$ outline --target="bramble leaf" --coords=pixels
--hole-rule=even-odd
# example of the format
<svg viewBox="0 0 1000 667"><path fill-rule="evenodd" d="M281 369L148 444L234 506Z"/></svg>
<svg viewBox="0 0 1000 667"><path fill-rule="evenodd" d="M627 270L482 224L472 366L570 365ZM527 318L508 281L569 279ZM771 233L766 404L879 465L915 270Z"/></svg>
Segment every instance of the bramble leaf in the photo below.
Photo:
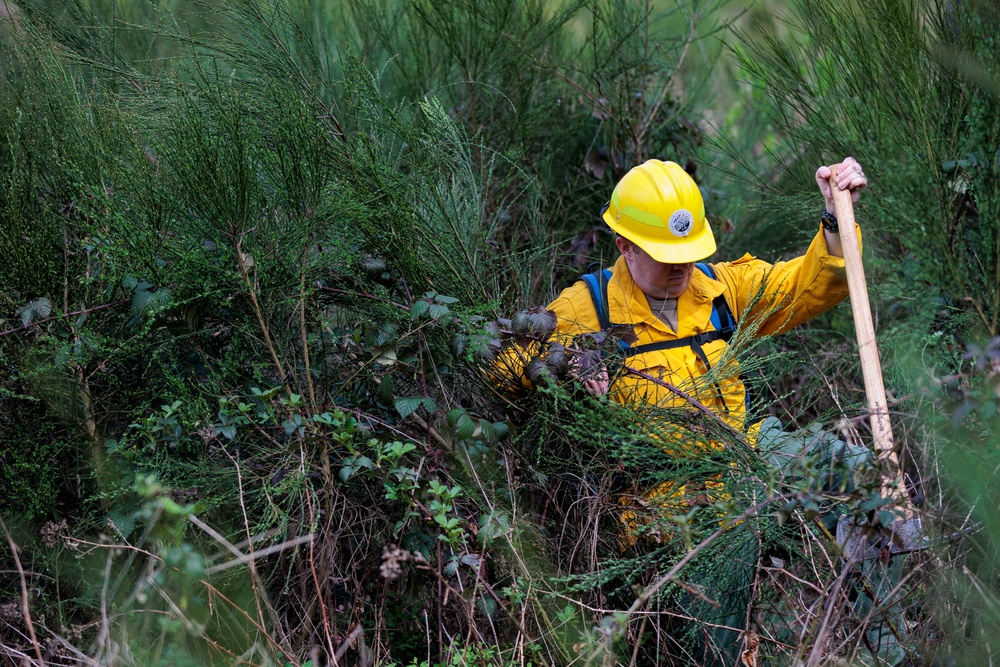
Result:
<svg viewBox="0 0 1000 667"><path fill-rule="evenodd" d="M395 399L394 406L400 417L404 419L409 416L418 409L423 402L423 397L400 397Z"/></svg>
<svg viewBox="0 0 1000 667"><path fill-rule="evenodd" d="M431 319L437 320L446 315L450 312L449 308L446 305L434 304L429 305L428 313Z"/></svg>
<svg viewBox="0 0 1000 667"><path fill-rule="evenodd" d="M431 305L428 301L422 299L415 302L410 309L410 316L414 319L418 319L427 313Z"/></svg>
<svg viewBox="0 0 1000 667"><path fill-rule="evenodd" d="M455 434L458 439L463 440L472 437L476 431L476 423L467 415L462 413L457 420L455 426Z"/></svg>

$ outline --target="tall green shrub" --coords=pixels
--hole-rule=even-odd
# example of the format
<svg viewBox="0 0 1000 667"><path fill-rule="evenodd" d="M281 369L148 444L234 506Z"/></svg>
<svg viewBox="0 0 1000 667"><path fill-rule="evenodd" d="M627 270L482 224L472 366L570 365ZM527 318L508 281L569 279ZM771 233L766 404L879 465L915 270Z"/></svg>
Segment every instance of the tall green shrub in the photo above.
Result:
<svg viewBox="0 0 1000 667"><path fill-rule="evenodd" d="M678 61L700 35L702 11L662 15L633 2L351 3L346 14L323 3L234 0L217 6L9 1L13 19L0 23L0 121L6 129L0 158L1 410L3 456L17 459L4 473L22 477L0 501L0 513L19 520L13 538L42 570L76 575L33 581L28 617L56 619L42 636L110 663L228 664L242 654L266 664L330 659L341 649L359 662L424 659L562 664L602 638L576 598L567 613L559 574L602 582L594 559L561 567L572 544L552 540L524 486L510 481L531 472L503 442L527 412L485 378L480 357L505 325L487 321L539 300L601 250L591 227L611 184L633 161L649 157L697 157L697 134L673 88ZM551 425L553 438L579 439L574 413ZM19 577L1 575L3 603L23 599ZM11 656L34 649L22 635L1 642ZM605 423L608 406L593 406L580 425ZM637 429L642 415L622 415L623 428ZM538 404L567 405L558 391ZM609 436L597 444L613 451L621 445ZM697 459L691 470L721 465ZM693 535L713 530L709 516ZM618 548L603 538L601 556Z"/></svg>
<svg viewBox="0 0 1000 667"><path fill-rule="evenodd" d="M795 40L790 42L769 33L739 46L740 63L763 87L762 101L782 139L782 151L797 168L789 172L789 180L811 191L811 169L851 153L863 163L872 183L861 212L874 279L887 300L889 317L942 307L954 313L969 313L957 326L964 335L979 340L996 334L1000 309L996 287L1000 279L1000 237L997 230L998 166L995 151L1000 126L994 73L1000 56L993 37L999 19L996 8L987 2L942 3L921 1L845 3L805 0L796 16Z"/></svg>
<svg viewBox="0 0 1000 667"><path fill-rule="evenodd" d="M995 350L1000 316L1000 168L997 151L1000 116L998 87L1000 13L994 3L921 1L846 3L805 0L794 16L792 43L770 31L754 41L743 41L736 50L741 64L761 87L758 92L778 136L789 167L776 185L791 195L773 208L776 216L795 216L816 166L850 153L861 161L872 183L858 214L865 236L866 265L890 392L895 399L894 428L910 463L911 496L930 511L925 518L927 532L944 537L933 562L940 576L925 583L926 598L911 610L911 661L949 660L978 665L992 650L994 586L996 527L979 509L994 503L997 486L990 455L996 432ZM968 598L975 611L955 616L953 600ZM911 581L929 566L911 561ZM981 526L970 525L971 516L980 516Z"/></svg>

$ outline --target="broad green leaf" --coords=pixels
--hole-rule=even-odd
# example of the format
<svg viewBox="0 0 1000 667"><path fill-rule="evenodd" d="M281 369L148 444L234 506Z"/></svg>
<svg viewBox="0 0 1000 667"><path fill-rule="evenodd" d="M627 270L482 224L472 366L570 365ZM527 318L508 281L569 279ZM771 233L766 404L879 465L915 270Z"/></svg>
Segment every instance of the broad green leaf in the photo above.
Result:
<svg viewBox="0 0 1000 667"><path fill-rule="evenodd" d="M573 619L576 613L576 607L571 604L567 604L565 608L555 616L560 623L566 623Z"/></svg>
<svg viewBox="0 0 1000 667"><path fill-rule="evenodd" d="M377 358L376 356L375 362L382 365L391 365L396 363L397 359L397 354L395 349L388 349L381 352Z"/></svg>
<svg viewBox="0 0 1000 667"><path fill-rule="evenodd" d="M467 439L473 436L477 430L475 421L465 414L460 415L455 424L455 434L458 439L462 440Z"/></svg>
<svg viewBox="0 0 1000 667"><path fill-rule="evenodd" d="M497 422L492 424L496 432L496 436L498 440L502 440L509 436L510 430L509 425L505 422Z"/></svg>
<svg viewBox="0 0 1000 667"><path fill-rule="evenodd" d="M484 547L489 547L496 538L501 536L510 530L510 515L500 511L482 515L479 520L479 529L476 536L479 544Z"/></svg>
<svg viewBox="0 0 1000 667"><path fill-rule="evenodd" d="M384 404L389 405L393 404L394 392L394 388L393 379L391 374L386 374L379 383L378 392L379 397Z"/></svg>
<svg viewBox="0 0 1000 667"><path fill-rule="evenodd" d="M490 597L482 596L476 599L476 606L481 613L491 618L496 618L499 607L496 601Z"/></svg>
<svg viewBox="0 0 1000 667"><path fill-rule="evenodd" d="M72 353L72 347L68 345L65 345L60 347L56 354L55 359L56 365L62 367L70 360Z"/></svg>
<svg viewBox="0 0 1000 667"><path fill-rule="evenodd" d="M303 425L301 415L296 414L289 419L284 421L282 424L286 435L290 435Z"/></svg>
<svg viewBox="0 0 1000 667"><path fill-rule="evenodd" d="M450 312L449 308L445 305L433 304L428 307L428 314L431 319L436 320L446 315Z"/></svg>
<svg viewBox="0 0 1000 667"><path fill-rule="evenodd" d="M424 401L424 398L420 397L401 397L395 399L394 406L401 418L405 419L407 417L417 410Z"/></svg>
<svg viewBox="0 0 1000 667"><path fill-rule="evenodd" d="M410 314L413 319L417 319L427 313L431 305L427 300L419 300L414 303L410 310Z"/></svg>
<svg viewBox="0 0 1000 667"><path fill-rule="evenodd" d="M394 441L387 446L388 454L398 460L407 453L416 449L416 446L412 443L405 443L397 441Z"/></svg>
<svg viewBox="0 0 1000 667"><path fill-rule="evenodd" d="M129 537L136 527L136 513L127 507L117 506L111 512L108 517L108 521L112 523L119 534L125 538Z"/></svg>
<svg viewBox="0 0 1000 667"><path fill-rule="evenodd" d="M52 311L52 303L48 298L42 297L32 302L31 306L35 311L38 317L43 318L49 317Z"/></svg>
<svg viewBox="0 0 1000 667"><path fill-rule="evenodd" d="M131 306L132 312L134 316L146 315L155 313L169 306L172 300L172 293L168 288L162 287L151 291L148 289L138 289L132 297Z"/></svg>

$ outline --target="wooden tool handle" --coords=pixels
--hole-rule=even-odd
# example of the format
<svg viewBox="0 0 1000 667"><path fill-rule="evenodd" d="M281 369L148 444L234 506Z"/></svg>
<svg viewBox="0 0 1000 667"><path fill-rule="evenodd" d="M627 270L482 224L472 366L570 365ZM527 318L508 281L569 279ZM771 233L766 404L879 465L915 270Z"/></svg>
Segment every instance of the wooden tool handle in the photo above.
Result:
<svg viewBox="0 0 1000 667"><path fill-rule="evenodd" d="M890 475L883 480L883 496L887 493L892 496L905 495L899 464L895 451L878 350L876 344L875 335L861 253L856 229L851 192L847 190L842 190L835 184L839 164L831 168L830 182L846 268L850 298L871 422L875 450L879 460L889 465Z"/></svg>

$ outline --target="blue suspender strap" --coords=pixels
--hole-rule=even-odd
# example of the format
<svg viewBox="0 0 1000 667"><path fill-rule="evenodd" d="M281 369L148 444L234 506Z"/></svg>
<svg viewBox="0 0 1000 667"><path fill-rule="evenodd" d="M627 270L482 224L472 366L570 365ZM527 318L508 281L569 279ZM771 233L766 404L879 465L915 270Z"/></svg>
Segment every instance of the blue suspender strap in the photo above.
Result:
<svg viewBox="0 0 1000 667"><path fill-rule="evenodd" d="M631 356L645 352L694 344L698 346L712 340L722 339L728 342L735 328L735 322L724 296L720 296L713 300L711 319L714 331L706 332L697 336L631 348L626 344L622 343L622 349L626 356ZM601 331L611 329L612 324L609 317L607 291L609 282L613 274L609 268L585 274L581 277L588 289L598 318ZM713 266L699 261L695 267L714 280L716 276Z"/></svg>
<svg viewBox="0 0 1000 667"><path fill-rule="evenodd" d="M711 321L714 327L718 331L729 332L730 337L735 328L736 322L723 295L720 296L713 300L713 310L711 316ZM716 279L716 273L713 267L707 263L699 262L695 266L712 279Z"/></svg>
<svg viewBox="0 0 1000 667"><path fill-rule="evenodd" d="M604 319L602 323L602 330L608 330L614 325L610 320L610 312L608 294L608 285L613 274L610 269L605 268L599 273L602 299L604 306ZM631 345L623 340L619 340L619 349L624 355Z"/></svg>
<svg viewBox="0 0 1000 667"><path fill-rule="evenodd" d="M583 275L582 279L587 286L591 296L599 322L600 330L608 330L611 326L606 301L607 285L612 274L609 269Z"/></svg>
<svg viewBox="0 0 1000 667"><path fill-rule="evenodd" d="M711 321L714 330L683 338L633 347L621 340L620 345L623 356L627 358L639 354L685 346L690 346L705 365L707 372L712 368L701 345L717 340L729 341L733 335L736 323L723 294L713 299ZM586 274L581 277L589 290L599 322L600 330L605 331L612 327L609 314L607 292L612 273L609 268ZM696 266L703 273L714 280L716 276L713 266L700 261ZM746 387L748 406L749 404L749 387ZM715 383L720 395L722 395L721 387Z"/></svg>
<svg viewBox="0 0 1000 667"><path fill-rule="evenodd" d="M713 306L710 319L714 329L717 331L722 331L723 328L720 316L719 310L716 303L713 303Z"/></svg>
<svg viewBox="0 0 1000 667"><path fill-rule="evenodd" d="M627 357L650 351L667 349L683 346L692 346L699 355L704 356L700 349L701 345L708 342L721 339L727 342L732 337L735 327L735 322L724 296L720 295L713 300L713 306L710 319L714 330L693 336L674 340L634 347L630 347L623 343L621 347ZM600 329L605 331L611 328L612 324L609 317L607 291L612 274L611 269L604 269L585 274L581 278L587 286L598 317ZM695 267L714 280L716 276L713 266L699 261Z"/></svg>

